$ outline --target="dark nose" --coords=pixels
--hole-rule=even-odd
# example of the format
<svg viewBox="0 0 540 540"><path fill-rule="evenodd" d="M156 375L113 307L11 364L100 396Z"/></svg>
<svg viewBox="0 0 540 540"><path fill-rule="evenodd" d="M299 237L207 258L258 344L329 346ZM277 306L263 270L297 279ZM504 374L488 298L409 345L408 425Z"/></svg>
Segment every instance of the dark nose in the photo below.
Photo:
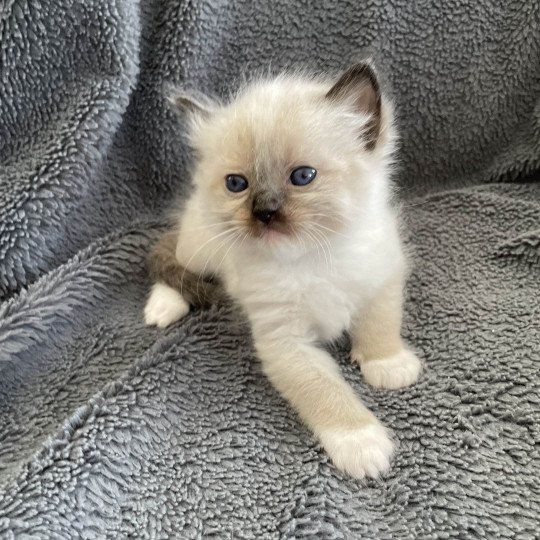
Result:
<svg viewBox="0 0 540 540"><path fill-rule="evenodd" d="M278 210L266 209L255 209L257 210L253 210L253 213L257 220L258 220L267 225L268 224L270 223L277 211Z"/></svg>

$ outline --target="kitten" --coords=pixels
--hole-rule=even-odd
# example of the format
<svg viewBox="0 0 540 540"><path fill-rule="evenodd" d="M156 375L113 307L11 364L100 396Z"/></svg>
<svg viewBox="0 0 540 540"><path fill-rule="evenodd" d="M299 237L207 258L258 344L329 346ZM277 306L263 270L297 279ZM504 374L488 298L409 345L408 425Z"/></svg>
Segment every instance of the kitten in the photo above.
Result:
<svg viewBox="0 0 540 540"><path fill-rule="evenodd" d="M403 290L406 262L399 236L396 212L390 204L389 170L395 141L391 105L381 93L374 69L367 63L352 66L335 81L285 74L273 80L259 80L244 87L230 103L222 104L180 93L170 99L191 118L190 140L197 156L193 192L179 220L179 231L163 238L153 256L153 276L156 280L145 309L146 323L163 327L188 314L189 304L208 303L217 288L202 278L218 275L228 294L242 306L251 324L255 346L267 377L316 435L337 467L356 477L376 476L388 469L394 446L385 428L362 403L340 373L335 361L318 343L335 339L348 329L352 337L352 359L359 364L366 381L374 387L396 389L416 382L422 365L400 338Z"/></svg>

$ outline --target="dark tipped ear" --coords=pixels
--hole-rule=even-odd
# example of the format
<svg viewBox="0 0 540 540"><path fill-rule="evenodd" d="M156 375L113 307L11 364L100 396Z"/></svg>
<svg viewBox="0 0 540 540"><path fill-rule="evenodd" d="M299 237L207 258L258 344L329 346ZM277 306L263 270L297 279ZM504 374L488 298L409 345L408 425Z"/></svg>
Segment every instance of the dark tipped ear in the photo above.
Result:
<svg viewBox="0 0 540 540"><path fill-rule="evenodd" d="M374 148L380 133L381 125L381 94L379 84L375 73L371 65L367 63L358 63L347 69L339 78L326 95L326 98L334 101L345 102L350 104L356 112L369 115L370 119L367 126L364 135L366 139L366 147L369 151Z"/></svg>
<svg viewBox="0 0 540 540"><path fill-rule="evenodd" d="M209 98L203 94L186 90L181 88L167 87L165 89L165 94L168 100L177 112L182 113L187 113L195 117L204 118L208 117L212 114L216 107L216 104Z"/></svg>

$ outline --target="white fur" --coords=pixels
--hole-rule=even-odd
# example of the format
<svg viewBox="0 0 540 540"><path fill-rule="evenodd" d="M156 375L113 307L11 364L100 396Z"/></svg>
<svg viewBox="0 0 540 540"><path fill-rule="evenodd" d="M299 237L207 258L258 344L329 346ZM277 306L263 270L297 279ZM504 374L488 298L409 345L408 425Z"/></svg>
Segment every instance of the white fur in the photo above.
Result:
<svg viewBox="0 0 540 540"><path fill-rule="evenodd" d="M163 328L183 318L189 311L189 305L184 299L179 292L163 283L157 283L154 284L146 304L144 312L146 325L154 325Z"/></svg>
<svg viewBox="0 0 540 540"><path fill-rule="evenodd" d="M394 446L384 428L378 424L372 424L365 427L347 430L341 429L331 429L321 432L319 436L321 442L338 468L357 478L372 477L377 477L388 470L390 466L390 459L394 450Z"/></svg>
<svg viewBox="0 0 540 540"><path fill-rule="evenodd" d="M218 239L214 242L201 221L203 202L195 194L184 213L178 247L178 254L184 264L191 260L190 267L197 271L218 269L228 291L244 308L250 320L258 354L271 381L293 405L304 420L314 431L337 467L358 478L376 477L388 470L393 444L384 429L355 396L340 375L334 360L324 351L315 346L316 342L332 340L350 327L355 316L374 294L394 273L402 270L405 264L399 241L395 218L380 193L373 196L372 207L365 210L364 217L337 235L327 237L327 254L314 248L304 253L299 249L281 252L272 248L256 250L248 241L225 250ZM324 392L330 392L330 379L335 385L335 391L328 396L328 411L335 407L334 428L318 428L329 421L324 412L313 413L313 400L324 400ZM312 395L300 395L311 370L318 370L319 381L314 383ZM348 428L348 420L340 427L339 418L341 408L356 419L357 428ZM413 377L404 375L400 382L405 385L417 377L418 369ZM381 386L393 387L398 383L387 378ZM295 372L293 363L300 368ZM201 231L199 235L192 234L197 230ZM376 362L370 362L367 369Z"/></svg>
<svg viewBox="0 0 540 540"><path fill-rule="evenodd" d="M387 358L370 360L366 362L361 362L361 370L366 381L372 386L377 388L396 389L411 385L417 381L421 370L421 363L414 353L404 348L398 353Z"/></svg>
<svg viewBox="0 0 540 540"><path fill-rule="evenodd" d="M362 151L358 136L367 117L350 112L346 106L324 100L327 84L283 78L271 83L254 84L229 107L218 108L211 118L196 120L192 140L201 155L194 177L195 189L180 219L177 260L194 273L219 275L230 295L242 305L251 323L256 348L266 375L318 437L337 467L356 477L377 476L387 470L394 447L385 430L344 380L334 359L317 343L334 339L344 331L353 328L360 315L389 281L404 274L406 264L400 242L396 215L389 202L390 191L389 172L393 143L390 106L385 101L382 130L377 147L371 152ZM253 174L287 178L289 163L321 167L317 182L301 191L288 187L290 196L310 203L324 213L323 201L338 216L339 230L319 229L315 238L300 231L299 237L254 238L244 224L248 192L234 195L224 190L224 176L233 173ZM416 381L420 362L406 350L379 362L369 359L361 366L369 383L392 389ZM154 289L147 307L147 321L163 326L187 313L187 306L168 290ZM398 325L390 342L401 348L398 315ZM400 302L388 308L388 312L402 309ZM291 148L299 154L291 157Z"/></svg>

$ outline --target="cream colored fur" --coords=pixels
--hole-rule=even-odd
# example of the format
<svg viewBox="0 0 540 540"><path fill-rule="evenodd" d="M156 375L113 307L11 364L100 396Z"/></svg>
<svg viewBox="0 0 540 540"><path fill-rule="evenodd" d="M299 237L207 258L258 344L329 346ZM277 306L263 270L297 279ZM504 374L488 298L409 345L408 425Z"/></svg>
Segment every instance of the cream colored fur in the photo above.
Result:
<svg viewBox="0 0 540 540"><path fill-rule="evenodd" d="M400 242L396 213L391 206L389 174L394 142L391 105L382 99L382 129L374 150L363 149L362 134L370 115L355 110L347 97L338 102L324 98L332 82L286 75L271 81L259 81L248 86L228 105L214 105L210 111L193 116L192 143L199 157L193 179L195 188L179 221L178 262L195 273L220 276L229 294L240 303L250 320L256 349L268 378L317 436L337 467L356 477L376 476L388 469L394 445L385 429L363 404L340 373L337 363L318 343L334 339L349 329L353 339L353 358L359 362L368 383L381 388L398 388L417 381L421 364L400 339L402 291L406 262ZM295 234L255 236L249 227L248 190L257 182L274 182L286 191L285 211L290 218ZM174 315L170 304L178 303L178 319L187 312L176 291L157 287L150 296L146 310L148 323L172 322L171 317L157 314L161 308ZM300 188L287 183L291 168L306 164L318 170L314 183ZM226 174L242 174L251 182L247 191L235 195L224 188Z"/></svg>

